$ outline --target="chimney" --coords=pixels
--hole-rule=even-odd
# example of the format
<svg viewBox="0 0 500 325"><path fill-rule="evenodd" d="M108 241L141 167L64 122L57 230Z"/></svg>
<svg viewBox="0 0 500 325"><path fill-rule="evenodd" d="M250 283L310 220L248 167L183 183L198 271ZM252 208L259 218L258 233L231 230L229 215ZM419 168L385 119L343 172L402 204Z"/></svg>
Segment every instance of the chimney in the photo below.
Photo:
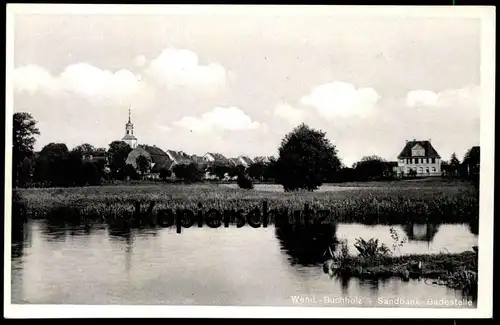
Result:
<svg viewBox="0 0 500 325"><path fill-rule="evenodd" d="M416 140L414 137L413 141L415 142Z"/></svg>

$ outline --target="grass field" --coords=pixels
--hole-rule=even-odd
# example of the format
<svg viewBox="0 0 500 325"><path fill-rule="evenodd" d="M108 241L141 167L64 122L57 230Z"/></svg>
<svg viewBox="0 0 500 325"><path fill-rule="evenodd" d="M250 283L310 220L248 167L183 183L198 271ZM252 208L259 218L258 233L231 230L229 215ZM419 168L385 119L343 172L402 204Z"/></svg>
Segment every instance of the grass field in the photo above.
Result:
<svg viewBox="0 0 500 325"><path fill-rule="evenodd" d="M188 209L195 211L212 209L225 210L241 210L248 212L255 208L262 209L263 201L267 201L268 209L289 210L303 210L306 203L313 211L324 210L330 211L329 217L339 221L347 222L399 224L409 222L469 222L477 220L479 212L479 202L474 190L466 182L437 180L432 180L354 183L347 183L340 185L326 185L314 192L283 193L278 185L258 184L254 190L245 190L221 184L196 184L190 185L155 183L67 188L33 188L16 190L16 200L31 217L45 217L52 214L60 218L72 217L85 218L124 218L133 214L135 202L140 202L145 210L151 201L155 202L153 213L163 209Z"/></svg>

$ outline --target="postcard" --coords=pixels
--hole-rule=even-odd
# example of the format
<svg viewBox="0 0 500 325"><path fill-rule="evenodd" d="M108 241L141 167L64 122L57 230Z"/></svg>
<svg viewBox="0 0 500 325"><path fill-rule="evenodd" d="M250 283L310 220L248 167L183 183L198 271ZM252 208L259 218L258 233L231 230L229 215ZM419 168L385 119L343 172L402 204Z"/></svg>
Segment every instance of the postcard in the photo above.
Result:
<svg viewBox="0 0 500 325"><path fill-rule="evenodd" d="M6 318L180 317L297 318L487 318L492 317L493 243L495 7L455 7L175 5L113 5L11 4L7 6L5 193L5 269L4 314Z"/></svg>

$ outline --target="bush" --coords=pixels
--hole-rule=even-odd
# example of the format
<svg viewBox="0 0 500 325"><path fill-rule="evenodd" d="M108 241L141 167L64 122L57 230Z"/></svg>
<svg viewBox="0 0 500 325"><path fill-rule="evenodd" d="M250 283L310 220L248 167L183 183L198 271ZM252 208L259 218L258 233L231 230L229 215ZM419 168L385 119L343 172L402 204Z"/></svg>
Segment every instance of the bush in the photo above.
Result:
<svg viewBox="0 0 500 325"><path fill-rule="evenodd" d="M238 186L243 189L253 189L253 183L251 179L246 175L244 173L240 173L238 176L237 181Z"/></svg>
<svg viewBox="0 0 500 325"><path fill-rule="evenodd" d="M172 174L171 170L164 168L163 167L160 171L159 175L161 179L166 180L169 176L170 178Z"/></svg>
<svg viewBox="0 0 500 325"><path fill-rule="evenodd" d="M354 246L359 252L361 257L371 258L384 257L389 255L390 251L387 246L383 243L379 245L379 240L372 238L366 242L363 238L357 238Z"/></svg>
<svg viewBox="0 0 500 325"><path fill-rule="evenodd" d="M133 180L137 180L140 179L140 176L136 169L135 169L133 165L129 164L126 164L124 170L124 174L127 178L128 177Z"/></svg>

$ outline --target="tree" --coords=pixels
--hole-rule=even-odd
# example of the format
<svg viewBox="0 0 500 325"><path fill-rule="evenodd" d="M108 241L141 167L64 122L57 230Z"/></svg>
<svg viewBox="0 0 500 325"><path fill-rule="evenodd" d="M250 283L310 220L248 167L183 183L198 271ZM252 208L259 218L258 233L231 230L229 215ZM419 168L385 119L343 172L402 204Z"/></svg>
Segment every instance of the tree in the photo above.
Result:
<svg viewBox="0 0 500 325"><path fill-rule="evenodd" d="M87 182L86 177L87 175L83 173L83 156L84 154L81 148L76 147L68 153L68 157L67 157L65 166L66 170L67 180L69 184L74 185L85 185Z"/></svg>
<svg viewBox="0 0 500 325"><path fill-rule="evenodd" d="M83 162L81 166L81 172L83 183L82 185L99 185L101 184L102 174L97 164L93 162Z"/></svg>
<svg viewBox="0 0 500 325"><path fill-rule="evenodd" d="M94 151L94 155L97 156L105 156L106 154L106 149L104 148L96 148Z"/></svg>
<svg viewBox="0 0 500 325"><path fill-rule="evenodd" d="M468 150L464 156L463 163L470 165L478 166L480 163L480 147L478 146L474 146Z"/></svg>
<svg viewBox="0 0 500 325"><path fill-rule="evenodd" d="M134 180L138 180L140 177L137 171L134 166L130 164L126 164L124 168L123 169L123 174L124 178L127 177Z"/></svg>
<svg viewBox="0 0 500 325"><path fill-rule="evenodd" d="M451 156L450 161L450 165L452 166L456 166L460 165L460 162L456 155L455 151Z"/></svg>
<svg viewBox="0 0 500 325"><path fill-rule="evenodd" d="M275 181L277 180L278 170L278 160L274 157L272 156L268 158L266 164L265 162L265 167L263 177L264 181Z"/></svg>
<svg viewBox="0 0 500 325"><path fill-rule="evenodd" d="M75 147L72 151L79 152L82 157L89 157L95 155L96 151L95 147L87 143L80 145Z"/></svg>
<svg viewBox="0 0 500 325"><path fill-rule="evenodd" d="M132 149L128 144L122 141L113 141L109 146L108 152L109 166L113 178L118 179L123 179L125 176L124 170L126 165L126 160L128 156Z"/></svg>
<svg viewBox="0 0 500 325"><path fill-rule="evenodd" d="M188 164L180 164L174 165L173 170L174 173L176 177L181 179L187 182L194 182L201 181L201 180L203 176L203 169L202 169L195 163L190 163Z"/></svg>
<svg viewBox="0 0 500 325"><path fill-rule="evenodd" d="M151 163L149 158L143 155L139 155L136 159L137 169L141 174L143 176L149 172L151 168Z"/></svg>
<svg viewBox="0 0 500 325"><path fill-rule="evenodd" d="M362 158L359 162L355 163L354 168L356 172L357 178L361 180L365 180L381 178L387 174L388 170L388 165L386 161L382 158L378 156L374 155L372 156L366 156Z"/></svg>
<svg viewBox="0 0 500 325"><path fill-rule="evenodd" d="M449 167L451 172L453 176L458 176L459 169L460 165L460 162L455 153L455 151L451 156L449 163Z"/></svg>
<svg viewBox="0 0 500 325"><path fill-rule="evenodd" d="M253 189L254 187L252 180L243 172L237 176L237 183L240 188L245 189Z"/></svg>
<svg viewBox="0 0 500 325"><path fill-rule="evenodd" d="M50 143L42 148L36 161L35 174L36 179L41 182L47 183L52 186L67 186L71 184L70 174L72 173L68 170L69 152L67 146L63 143Z"/></svg>
<svg viewBox="0 0 500 325"><path fill-rule="evenodd" d="M247 170L249 176L252 178L259 180L263 180L266 167L266 164L262 161L257 160L259 161L253 162L255 163L250 164Z"/></svg>
<svg viewBox="0 0 500 325"><path fill-rule="evenodd" d="M226 174L227 173L229 173L230 169L230 167L225 164L218 162L214 162L208 166L208 172L212 175L216 176L219 180L222 180Z"/></svg>
<svg viewBox="0 0 500 325"><path fill-rule="evenodd" d="M34 145L36 141L35 136L41 134L36 126L37 122L30 113L22 112L13 114L13 129L12 158L13 186L24 186L28 179L31 177L30 172L33 166Z"/></svg>
<svg viewBox="0 0 500 325"><path fill-rule="evenodd" d="M467 151L464 157L463 161L464 165L466 165L468 169L467 173L469 178L472 182L476 189L479 189L480 169L480 146L474 146Z"/></svg>
<svg viewBox="0 0 500 325"><path fill-rule="evenodd" d="M332 181L339 182L351 182L356 180L356 170L353 168L348 167L344 167L340 169L340 170L336 175L335 179Z"/></svg>
<svg viewBox="0 0 500 325"><path fill-rule="evenodd" d="M159 175L161 179L165 180L172 175L172 174L171 170L166 168L162 168L160 171Z"/></svg>
<svg viewBox="0 0 500 325"><path fill-rule="evenodd" d="M242 165L235 165L237 166L233 166L229 167L227 172L228 176L232 178L234 177L238 177L244 173L245 171L245 167Z"/></svg>
<svg viewBox="0 0 500 325"><path fill-rule="evenodd" d="M277 183L282 185L285 191L291 191L299 189L306 189L310 191L314 190L321 186L327 177L340 168L340 161L337 156L337 151L334 145L327 140L325 132L313 129L302 123L285 136L279 149L279 157L277 163Z"/></svg>

